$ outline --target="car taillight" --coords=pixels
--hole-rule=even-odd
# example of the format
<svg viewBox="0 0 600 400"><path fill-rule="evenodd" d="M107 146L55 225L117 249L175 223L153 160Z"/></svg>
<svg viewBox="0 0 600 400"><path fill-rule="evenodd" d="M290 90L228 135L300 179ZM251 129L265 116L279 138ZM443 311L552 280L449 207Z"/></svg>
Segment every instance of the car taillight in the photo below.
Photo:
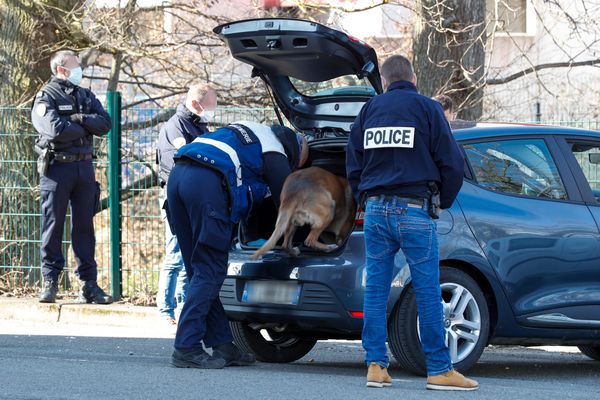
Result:
<svg viewBox="0 0 600 400"><path fill-rule="evenodd" d="M364 312L362 311L349 311L350 316L356 318L364 318Z"/></svg>
<svg viewBox="0 0 600 400"><path fill-rule="evenodd" d="M367 43L357 38L350 35L348 35L349 40L355 43L357 43L366 47L370 48L371 46Z"/></svg>
<svg viewBox="0 0 600 400"><path fill-rule="evenodd" d="M356 213L355 220L355 226L358 227L363 227L364 223L364 213L363 209L359 208Z"/></svg>

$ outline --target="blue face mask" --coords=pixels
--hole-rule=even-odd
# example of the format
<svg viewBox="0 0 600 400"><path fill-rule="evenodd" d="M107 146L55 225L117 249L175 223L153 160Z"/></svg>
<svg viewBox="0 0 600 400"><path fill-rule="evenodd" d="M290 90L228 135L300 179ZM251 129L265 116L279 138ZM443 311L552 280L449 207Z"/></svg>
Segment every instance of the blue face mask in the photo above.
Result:
<svg viewBox="0 0 600 400"><path fill-rule="evenodd" d="M70 73L68 78L67 78L69 82L70 82L74 85L78 86L81 82L82 78L82 68L79 66L72 69L69 69Z"/></svg>

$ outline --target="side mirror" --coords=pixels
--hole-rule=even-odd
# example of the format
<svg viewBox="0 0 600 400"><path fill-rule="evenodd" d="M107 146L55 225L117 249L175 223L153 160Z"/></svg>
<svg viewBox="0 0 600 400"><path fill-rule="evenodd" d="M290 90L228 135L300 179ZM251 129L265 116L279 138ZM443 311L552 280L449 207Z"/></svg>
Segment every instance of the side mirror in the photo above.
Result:
<svg viewBox="0 0 600 400"><path fill-rule="evenodd" d="M600 164L600 153L588 153L589 161L591 164Z"/></svg>

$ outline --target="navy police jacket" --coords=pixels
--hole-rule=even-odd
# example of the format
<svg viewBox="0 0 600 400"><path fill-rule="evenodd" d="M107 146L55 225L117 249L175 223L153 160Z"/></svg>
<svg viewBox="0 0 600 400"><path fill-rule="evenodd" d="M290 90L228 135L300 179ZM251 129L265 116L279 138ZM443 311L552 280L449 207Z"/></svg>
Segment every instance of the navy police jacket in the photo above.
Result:
<svg viewBox="0 0 600 400"><path fill-rule="evenodd" d="M436 182L440 190L441 208L450 208L462 185L464 170L464 158L453 136L439 103L418 93L414 85L407 81L398 81L391 84L386 92L373 98L366 103L355 120L351 130L347 149L346 164L347 176L358 204L368 196L381 194L417 198L427 198L429 180Z"/></svg>
<svg viewBox="0 0 600 400"><path fill-rule="evenodd" d="M36 95L32 109L32 122L39 135L36 144L42 148L49 148L58 152L89 154L93 152L93 135L100 136L107 134L111 127L111 119L91 90L74 85L68 81L52 77L48 84L43 87L40 92ZM69 117L74 114L81 114L80 122L75 122Z"/></svg>
<svg viewBox="0 0 600 400"><path fill-rule="evenodd" d="M176 112L163 126L160 130L157 147L157 160L160 166L159 175L162 187L166 183L174 164L174 156L178 148L182 145L176 146L177 140L184 140L183 144L189 143L201 135L209 131L206 122L199 116L191 112L185 105L181 104L177 108Z"/></svg>
<svg viewBox="0 0 600 400"><path fill-rule="evenodd" d="M181 159L188 159L222 174L227 185L229 193L231 214L230 218L233 224L246 219L253 205L259 203L271 192L277 206L281 188L285 179L297 165L293 165L287 162L293 158L291 143L295 146L294 151L298 152L298 144L295 138L295 133L287 128L275 126L271 128L254 122L242 121L203 135L186 145L180 148L175 156L176 163Z"/></svg>

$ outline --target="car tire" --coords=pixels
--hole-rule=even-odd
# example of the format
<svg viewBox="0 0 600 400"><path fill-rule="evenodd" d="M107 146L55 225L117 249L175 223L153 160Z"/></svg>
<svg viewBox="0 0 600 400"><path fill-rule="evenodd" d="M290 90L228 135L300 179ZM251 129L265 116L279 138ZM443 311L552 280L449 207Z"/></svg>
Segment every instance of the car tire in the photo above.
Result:
<svg viewBox="0 0 600 400"><path fill-rule="evenodd" d="M295 361L309 353L316 343L316 340L303 338L290 334L276 332L269 329L262 329L256 330L250 327L247 323L234 321L231 321L230 324L235 343L240 350L254 354L259 361L273 363L287 363ZM263 335L268 334L269 340Z"/></svg>
<svg viewBox="0 0 600 400"><path fill-rule="evenodd" d="M579 350L585 355L595 360L600 361L600 345L581 345L577 347L579 348Z"/></svg>
<svg viewBox="0 0 600 400"><path fill-rule="evenodd" d="M449 267L442 267L440 273L440 280L446 320L450 325L446 327L448 345L448 337L456 351L451 353L454 368L462 372L472 367L478 360L487 344L489 333L489 312L485 297L477 282L466 273L458 269ZM401 368L418 375L426 375L426 362L419 338L416 300L412 285L409 285L398 302L393 311L388 324L388 341L391 351ZM458 305L464 306L460 315L452 315ZM453 311L451 305L451 300L455 300Z"/></svg>

